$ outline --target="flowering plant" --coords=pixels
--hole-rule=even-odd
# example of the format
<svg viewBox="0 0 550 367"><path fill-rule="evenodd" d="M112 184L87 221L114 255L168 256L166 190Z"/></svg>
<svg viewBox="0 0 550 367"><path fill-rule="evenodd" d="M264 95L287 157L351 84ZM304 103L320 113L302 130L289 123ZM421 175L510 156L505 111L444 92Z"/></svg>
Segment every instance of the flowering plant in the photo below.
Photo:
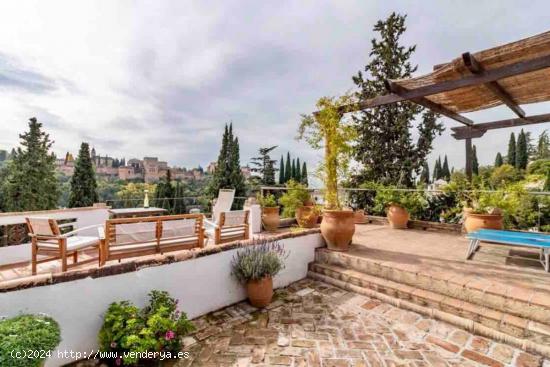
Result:
<svg viewBox="0 0 550 367"><path fill-rule="evenodd" d="M194 330L194 326L187 318L186 314L178 310L178 301L170 297L168 292L154 290L149 293L150 303L141 310L128 301L115 302L110 305L104 317L103 325L99 333L99 344L102 351L116 352L120 357L115 361L115 365L135 365L138 361L138 354L148 352L170 352L175 356L181 349L181 337ZM124 353L125 352L138 352L136 353Z"/></svg>

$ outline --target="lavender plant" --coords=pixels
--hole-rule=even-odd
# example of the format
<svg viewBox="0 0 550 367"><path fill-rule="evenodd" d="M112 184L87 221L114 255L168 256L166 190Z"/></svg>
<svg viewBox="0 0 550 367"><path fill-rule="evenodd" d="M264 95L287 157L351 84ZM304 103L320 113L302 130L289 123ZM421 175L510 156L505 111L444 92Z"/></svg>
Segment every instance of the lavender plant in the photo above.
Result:
<svg viewBox="0 0 550 367"><path fill-rule="evenodd" d="M288 257L289 253L279 242L271 239L262 239L257 241L252 245L248 246L239 252L233 257L232 266L232 275L242 283L253 280L260 280L267 276L273 277L285 268L284 260Z"/></svg>

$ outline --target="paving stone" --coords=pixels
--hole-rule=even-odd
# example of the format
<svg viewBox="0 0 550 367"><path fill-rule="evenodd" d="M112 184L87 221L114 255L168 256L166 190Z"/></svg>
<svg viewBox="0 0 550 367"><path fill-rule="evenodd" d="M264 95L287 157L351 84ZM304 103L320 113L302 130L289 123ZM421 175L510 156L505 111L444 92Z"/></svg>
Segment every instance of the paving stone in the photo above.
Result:
<svg viewBox="0 0 550 367"><path fill-rule="evenodd" d="M542 360L540 357L532 355L532 354L521 352L517 357L515 364L516 367L537 367L541 365Z"/></svg>
<svg viewBox="0 0 550 367"><path fill-rule="evenodd" d="M511 347L501 344L496 344L492 349L491 353L490 354L491 357L500 361L506 364L510 363L514 355L514 349Z"/></svg>
<svg viewBox="0 0 550 367"><path fill-rule="evenodd" d="M462 352L462 356L478 363L485 366L496 367L503 367L504 365L500 362L496 360L479 353L471 350L465 350Z"/></svg>
<svg viewBox="0 0 550 367"><path fill-rule="evenodd" d="M470 348L473 350L484 354L488 352L491 343L492 342L487 339L480 337L476 336L471 340L470 344Z"/></svg>
<svg viewBox="0 0 550 367"><path fill-rule="evenodd" d="M292 358L288 356L269 356L269 364L274 365L291 365L292 361Z"/></svg>

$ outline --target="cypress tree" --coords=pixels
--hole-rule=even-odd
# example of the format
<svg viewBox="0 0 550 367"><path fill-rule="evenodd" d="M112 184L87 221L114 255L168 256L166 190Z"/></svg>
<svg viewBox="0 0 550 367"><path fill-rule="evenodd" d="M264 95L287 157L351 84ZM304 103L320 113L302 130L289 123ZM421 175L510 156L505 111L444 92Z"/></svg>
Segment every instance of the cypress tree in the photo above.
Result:
<svg viewBox="0 0 550 367"><path fill-rule="evenodd" d="M512 132L510 136L508 147L507 162L510 165L515 166L516 164L516 142L514 133Z"/></svg>
<svg viewBox="0 0 550 367"><path fill-rule="evenodd" d="M423 168L420 177L419 182L427 185L430 184L430 177L429 166L427 161L425 161L423 165Z"/></svg>
<svg viewBox="0 0 550 367"><path fill-rule="evenodd" d="M441 171L442 169L441 164L441 160L439 156L435 163L433 174L433 181L435 181L441 178Z"/></svg>
<svg viewBox="0 0 550 367"><path fill-rule="evenodd" d="M515 165L517 169L526 169L528 161L528 151L526 135L522 129L518 137L516 147L516 160Z"/></svg>
<svg viewBox="0 0 550 367"><path fill-rule="evenodd" d="M295 177L296 182L301 182L301 169L300 160L298 157L296 160L296 179Z"/></svg>
<svg viewBox="0 0 550 367"><path fill-rule="evenodd" d="M283 155L281 155L279 167L279 184L281 184L281 185L285 183L285 175L284 162Z"/></svg>
<svg viewBox="0 0 550 367"><path fill-rule="evenodd" d="M550 169L547 171L545 183L543 190L543 191L548 192L550 192Z"/></svg>
<svg viewBox="0 0 550 367"><path fill-rule="evenodd" d="M230 187L235 189L235 196L245 196L246 192L245 179L241 170L240 159L240 151L239 142L237 137L235 137L232 142L231 147L230 163L231 168L230 179Z"/></svg>
<svg viewBox="0 0 550 367"><path fill-rule="evenodd" d="M288 151L287 154L285 169L285 181L284 183L288 182L292 177L292 170L291 166L290 155Z"/></svg>
<svg viewBox="0 0 550 367"><path fill-rule="evenodd" d="M433 112L427 111L418 120L419 137L413 140L413 132L417 117L424 110L412 102L400 102L363 110L352 117L358 133L354 149L356 161L362 164L363 168L353 178L355 185L368 181L376 181L386 184L412 186L415 174L419 174L426 157L430 153L435 136L444 129ZM410 78L417 68L409 62L417 46L405 47L399 41L406 30L405 21L406 17L393 12L387 19L378 21L373 28L380 36L371 41L370 59L365 67L352 78L359 90L358 96L360 101L365 101L375 96L387 93L386 80Z"/></svg>
<svg viewBox="0 0 550 367"><path fill-rule="evenodd" d="M472 160L472 173L476 175L480 174L479 173L479 165L477 155L476 145L473 145L472 154L473 155Z"/></svg>
<svg viewBox="0 0 550 367"><path fill-rule="evenodd" d="M230 143L229 140L229 131L228 126L226 123L224 130L222 138L222 143L218 157L216 167L213 174L207 190L208 195L211 197L217 197L219 189L224 188L229 188L228 169L227 167L229 163L228 161L229 155L228 155Z"/></svg>
<svg viewBox="0 0 550 367"><path fill-rule="evenodd" d="M21 146L16 150L12 150L11 159L7 167L3 188L3 206L6 211L27 211L52 209L56 207L59 197L58 181L55 175L55 155L49 151L53 143L48 136L42 129L42 124L38 122L36 118L30 118L29 123L29 131L20 134Z"/></svg>
<svg viewBox="0 0 550 367"><path fill-rule="evenodd" d="M295 180L296 178L296 167L295 163L296 163L294 158L292 159L291 170L291 179Z"/></svg>
<svg viewBox="0 0 550 367"><path fill-rule="evenodd" d="M495 167L499 167L503 165L503 158L500 152L498 152L495 159L495 164L494 162Z"/></svg>
<svg viewBox="0 0 550 367"><path fill-rule="evenodd" d="M447 155L445 155L442 170L442 175L445 180L449 181L450 179L450 172L448 162Z"/></svg>
<svg viewBox="0 0 550 367"><path fill-rule="evenodd" d="M82 142L76 161L74 173L70 181L71 192L70 192L68 205L70 208L91 206L99 200L97 190L97 184L94 169L93 167L88 143Z"/></svg>
<svg viewBox="0 0 550 367"><path fill-rule="evenodd" d="M302 166L301 175L301 183L307 186L308 186L308 175L306 162L304 161Z"/></svg>

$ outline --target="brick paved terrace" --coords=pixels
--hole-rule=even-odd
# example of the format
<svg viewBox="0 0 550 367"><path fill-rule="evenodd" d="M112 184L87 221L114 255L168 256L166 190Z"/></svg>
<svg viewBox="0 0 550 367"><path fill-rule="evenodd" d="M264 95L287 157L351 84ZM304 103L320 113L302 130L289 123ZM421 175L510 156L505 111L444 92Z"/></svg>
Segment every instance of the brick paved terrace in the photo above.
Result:
<svg viewBox="0 0 550 367"><path fill-rule="evenodd" d="M512 347L472 334L443 322L424 317L419 314L397 308L381 301L341 289L315 280L305 279L276 292L276 300L265 310L257 311L244 302L207 315L195 320L197 331L185 340L185 350L190 351L190 358L177 361L175 365L179 367L200 366L320 366L324 367L385 366L550 366L550 361Z"/></svg>

